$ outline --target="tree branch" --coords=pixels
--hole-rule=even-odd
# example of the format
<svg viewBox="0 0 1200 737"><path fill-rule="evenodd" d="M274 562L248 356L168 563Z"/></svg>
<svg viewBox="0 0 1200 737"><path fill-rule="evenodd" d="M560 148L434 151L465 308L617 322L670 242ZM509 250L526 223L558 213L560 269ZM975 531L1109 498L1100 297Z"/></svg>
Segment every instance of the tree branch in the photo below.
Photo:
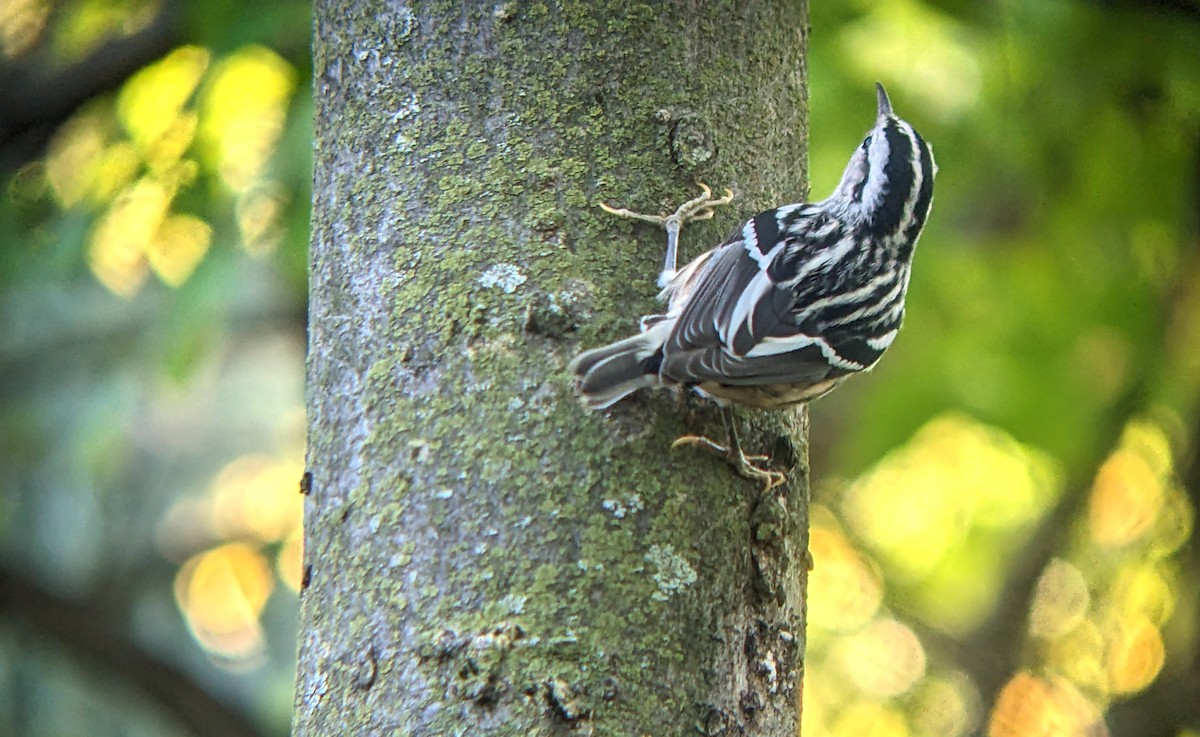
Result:
<svg viewBox="0 0 1200 737"><path fill-rule="evenodd" d="M1141 377L1130 386L1105 414L1091 458L1069 477L1058 503L1041 522L1019 552L1011 558L1014 562L1003 584L996 608L988 619L959 645L959 649L971 662L961 663L971 674L990 711L1000 690L1020 664L1023 650L1021 646L1027 632L1028 616L1036 591L1036 584L1046 566L1060 549L1064 532L1082 511L1097 470L1117 446L1125 427L1145 405L1147 393L1145 377Z"/></svg>

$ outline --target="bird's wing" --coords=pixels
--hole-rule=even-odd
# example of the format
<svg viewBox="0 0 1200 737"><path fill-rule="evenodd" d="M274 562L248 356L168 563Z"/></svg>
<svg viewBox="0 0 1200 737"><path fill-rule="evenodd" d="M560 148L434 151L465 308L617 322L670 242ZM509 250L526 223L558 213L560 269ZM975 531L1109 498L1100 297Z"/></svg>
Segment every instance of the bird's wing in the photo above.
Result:
<svg viewBox="0 0 1200 737"><path fill-rule="evenodd" d="M787 383L815 383L873 366L894 335L894 329L882 338L875 318L869 326L862 321L880 284L853 290L829 277L856 244L837 237L838 229L821 227L816 231L795 226L795 206L761 213L715 250L688 286L688 294L664 350L663 375L684 383L711 381L732 385Z"/></svg>

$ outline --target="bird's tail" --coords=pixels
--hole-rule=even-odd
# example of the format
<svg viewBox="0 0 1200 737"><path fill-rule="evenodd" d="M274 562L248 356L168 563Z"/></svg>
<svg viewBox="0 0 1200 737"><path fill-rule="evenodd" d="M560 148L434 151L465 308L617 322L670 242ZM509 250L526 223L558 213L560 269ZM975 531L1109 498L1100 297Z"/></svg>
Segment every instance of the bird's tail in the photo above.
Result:
<svg viewBox="0 0 1200 737"><path fill-rule="evenodd" d="M574 359L569 367L576 377L577 388L591 409L605 409L638 389L660 384L658 369L661 362L661 349L668 330L651 328L647 332L598 348L583 352Z"/></svg>

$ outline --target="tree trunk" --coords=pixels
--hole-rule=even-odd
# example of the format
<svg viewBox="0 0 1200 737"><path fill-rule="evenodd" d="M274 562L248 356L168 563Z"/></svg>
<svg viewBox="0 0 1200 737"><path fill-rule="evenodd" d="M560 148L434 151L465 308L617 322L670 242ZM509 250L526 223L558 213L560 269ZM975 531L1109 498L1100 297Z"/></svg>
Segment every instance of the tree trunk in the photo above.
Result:
<svg viewBox="0 0 1200 737"><path fill-rule="evenodd" d="M635 332L639 315L652 311L665 240L662 230L610 217L595 206L601 201L645 211L667 210L696 194L696 180L739 193L711 222L684 227L681 254L686 260L715 244L751 213L806 196L806 8L804 2L424 2L324 0L315 5L316 151L311 275L305 588L301 610L295 731L297 735L593 734L598 735L796 735L803 664L808 493L805 414L739 414L746 450L772 452L774 467L789 469L789 483L767 495L713 457L668 445L685 432L722 433L718 409L693 396L637 395L605 414L588 413L575 398L565 366L576 351Z"/></svg>

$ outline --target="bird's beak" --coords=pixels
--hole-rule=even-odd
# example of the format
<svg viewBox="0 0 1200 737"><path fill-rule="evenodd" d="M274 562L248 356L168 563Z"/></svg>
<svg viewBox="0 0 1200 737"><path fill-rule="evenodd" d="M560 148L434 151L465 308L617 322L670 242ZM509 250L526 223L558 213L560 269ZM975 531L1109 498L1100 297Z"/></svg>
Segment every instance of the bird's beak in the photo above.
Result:
<svg viewBox="0 0 1200 737"><path fill-rule="evenodd" d="M886 91L882 85L877 82L876 85L878 112L878 117L883 117L892 115L892 107Z"/></svg>

